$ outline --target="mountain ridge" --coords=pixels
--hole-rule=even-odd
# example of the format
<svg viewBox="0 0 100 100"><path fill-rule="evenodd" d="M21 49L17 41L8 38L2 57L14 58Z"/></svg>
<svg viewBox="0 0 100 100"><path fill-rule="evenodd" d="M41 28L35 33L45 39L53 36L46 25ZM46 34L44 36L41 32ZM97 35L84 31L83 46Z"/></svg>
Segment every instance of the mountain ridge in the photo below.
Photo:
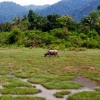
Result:
<svg viewBox="0 0 100 100"><path fill-rule="evenodd" d="M72 16L72 17L75 21L79 21L79 20L88 15L89 15L89 14L92 10L96 10L97 6L100 4L100 0L76 0L78 1L72 0L62 0L57 3L48 7L47 8L37 12L38 13L44 16L48 15L49 14L60 14L61 16L67 14L71 16ZM88 10L87 12L87 8L90 8L89 12ZM85 16L84 15L82 12L85 12ZM80 11L80 9L83 9L83 8L85 9ZM80 17L77 16L78 14L79 16ZM90 6L87 6L88 5Z"/></svg>
<svg viewBox="0 0 100 100"><path fill-rule="evenodd" d="M37 6L39 5L32 5L22 6L13 2L9 2L5 1L0 3L0 23L8 21L12 21L14 17L20 17L24 15L27 15L30 8L31 9L34 11L34 12L39 14L43 16L46 16L50 14L58 14L62 16L62 15L66 15L66 14L70 16L72 16L72 17L75 21L79 21L80 20L86 16L90 14L89 13L93 10L97 10L97 6L100 4L100 0L76 0L78 1L72 0L62 0L58 2L51 5L45 5L39 6L41 5Z"/></svg>

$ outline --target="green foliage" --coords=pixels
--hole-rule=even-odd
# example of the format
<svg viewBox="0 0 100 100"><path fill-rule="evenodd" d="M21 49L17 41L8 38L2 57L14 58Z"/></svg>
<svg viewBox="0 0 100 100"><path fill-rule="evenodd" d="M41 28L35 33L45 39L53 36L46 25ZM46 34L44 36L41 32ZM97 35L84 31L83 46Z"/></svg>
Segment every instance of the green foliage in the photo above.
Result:
<svg viewBox="0 0 100 100"><path fill-rule="evenodd" d="M21 23L17 26L22 30L23 31L29 30L28 29L30 25L29 21L26 20L26 21L19 22Z"/></svg>
<svg viewBox="0 0 100 100"><path fill-rule="evenodd" d="M60 18L60 15L55 15L51 14L53 15L47 15L47 17L48 23L47 21L48 30L50 30L60 27L61 25L59 21L56 19Z"/></svg>
<svg viewBox="0 0 100 100"><path fill-rule="evenodd" d="M0 25L0 32L7 32L11 31L11 23L10 22L6 22L1 24Z"/></svg>
<svg viewBox="0 0 100 100"><path fill-rule="evenodd" d="M18 29L15 29L17 30L13 30L9 35L8 38L7 42L8 40L8 44L17 44L18 46L23 44L23 40L24 34L22 33L23 32Z"/></svg>
<svg viewBox="0 0 100 100"><path fill-rule="evenodd" d="M4 33L0 33L0 43L1 47L8 44L8 39L10 32L2 32Z"/></svg>
<svg viewBox="0 0 100 100"><path fill-rule="evenodd" d="M87 35L83 34L85 33L80 33L79 35L81 39L82 37L82 40L86 40L87 39Z"/></svg>
<svg viewBox="0 0 100 100"><path fill-rule="evenodd" d="M71 47L67 49L70 51L86 51L88 49L84 48L79 48Z"/></svg>
<svg viewBox="0 0 100 100"><path fill-rule="evenodd" d="M97 41L94 39L90 39L90 41L87 41L87 47L90 48L99 48L100 47L98 41Z"/></svg>
<svg viewBox="0 0 100 100"><path fill-rule="evenodd" d="M72 17L71 17L68 15L64 15L60 18L57 18L57 19L61 24L64 28L68 23L72 21Z"/></svg>
<svg viewBox="0 0 100 100"><path fill-rule="evenodd" d="M12 23L7 22L0 24L0 30L1 28L0 37L0 46L4 46L3 47L11 45L18 47L41 47L51 49L56 49L63 50L67 48L73 47L78 48L100 48L100 30L99 32L100 26L100 22L99 15L98 11L92 11L89 15L84 18L78 23L74 22L71 16L65 15L61 16L56 14L46 15L48 16L43 17L38 14L34 13L33 10L29 10L29 12L27 16L25 15L24 14L22 18L16 17L13 19Z"/></svg>
<svg viewBox="0 0 100 100"><path fill-rule="evenodd" d="M51 44L47 47L50 49L51 49L64 50L65 48L65 44L61 43L57 44Z"/></svg>

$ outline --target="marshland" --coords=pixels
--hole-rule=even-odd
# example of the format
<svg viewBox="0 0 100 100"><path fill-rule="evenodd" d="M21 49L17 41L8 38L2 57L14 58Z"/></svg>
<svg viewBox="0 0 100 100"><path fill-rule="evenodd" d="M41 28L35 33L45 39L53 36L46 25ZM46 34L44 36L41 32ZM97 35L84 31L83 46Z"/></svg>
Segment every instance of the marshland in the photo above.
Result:
<svg viewBox="0 0 100 100"><path fill-rule="evenodd" d="M4 47L6 48L0 48L0 100L51 100L92 100L90 99L100 100L100 49L89 49L82 51L72 51L68 49L62 50L58 50L59 56L60 57L50 56L44 57L44 53L47 52L47 49L39 48L26 48L22 47L12 48Z"/></svg>

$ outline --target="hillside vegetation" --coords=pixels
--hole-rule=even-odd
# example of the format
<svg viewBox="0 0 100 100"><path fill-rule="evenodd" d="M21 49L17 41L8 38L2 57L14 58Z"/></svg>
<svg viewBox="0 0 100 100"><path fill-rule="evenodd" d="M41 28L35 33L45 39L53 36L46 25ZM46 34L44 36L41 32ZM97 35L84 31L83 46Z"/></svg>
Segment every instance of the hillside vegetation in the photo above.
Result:
<svg viewBox="0 0 100 100"><path fill-rule="evenodd" d="M1 11L0 16L0 23L8 21L12 21L14 17L19 17L21 18L24 14L26 15L28 14L28 10L32 9L35 13L40 14L42 16L46 16L50 14L59 14L61 16L66 14L70 16L73 16L71 17L75 20L74 21L78 22L79 21L83 18L89 15L89 13L93 10L97 10L97 6L100 4L100 0L76 0L78 1L72 0L62 0L54 4L50 5L45 5L41 6L33 5L22 6L13 2L1 2L0 5L0 13Z"/></svg>
<svg viewBox="0 0 100 100"><path fill-rule="evenodd" d="M55 14L47 15L46 17L40 16L42 15L36 14L33 10L29 10L28 14L27 15L23 15L21 18L17 17L14 18L12 22L8 22L2 23L0 25L0 46L3 47L7 46L24 47L39 47L53 49L62 49L69 48L73 50L77 50L77 48L81 48L78 50L84 50L87 48L100 48L100 5L97 6L98 11L93 10L89 15L84 18L78 23L75 22L71 16L67 15L59 16L61 15Z"/></svg>

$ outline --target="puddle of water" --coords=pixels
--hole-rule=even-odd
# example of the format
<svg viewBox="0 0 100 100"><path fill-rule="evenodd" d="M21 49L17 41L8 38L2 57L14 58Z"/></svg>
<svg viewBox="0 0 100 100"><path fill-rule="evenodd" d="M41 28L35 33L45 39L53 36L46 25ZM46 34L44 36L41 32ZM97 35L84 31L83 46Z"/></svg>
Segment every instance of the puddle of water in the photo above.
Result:
<svg viewBox="0 0 100 100"><path fill-rule="evenodd" d="M36 88L41 90L41 93L39 93L32 95L25 95L26 96L30 96L43 97L47 99L45 100L66 100L69 96L79 92L86 91L95 91L95 87L97 86L97 82L93 81L90 80L90 79L79 76L77 78L72 81L75 82L83 84L84 87L83 87L79 89L69 89L55 90L49 90L43 87L42 85L38 84L34 84L30 83L31 85L36 87ZM63 96L65 97L63 98L56 98L53 94L57 92L63 91L66 90L67 90L71 92L71 94ZM25 79L19 78L21 80L25 82L28 82L29 84L28 79ZM8 74L5 76L11 77L15 77L13 75ZM13 96L20 96L18 95L10 95ZM0 87L1 88L3 88L1 84ZM19 95L22 96L23 96L23 95Z"/></svg>
<svg viewBox="0 0 100 100"><path fill-rule="evenodd" d="M11 77L15 77L11 74L7 74L4 76Z"/></svg>
<svg viewBox="0 0 100 100"><path fill-rule="evenodd" d="M3 89L3 87L4 86L0 85L0 89ZM1 96L2 96L1 92L0 95Z"/></svg>
<svg viewBox="0 0 100 100"><path fill-rule="evenodd" d="M39 89L43 91L42 92L34 95L34 96L43 97L47 99L45 100L64 100L66 99L55 98L57 97L53 96L54 93L60 91L58 90L49 90L45 88L41 85L37 84L33 84L33 86L37 86L35 87Z"/></svg>
<svg viewBox="0 0 100 100"><path fill-rule="evenodd" d="M84 85L84 87L79 89L69 89L55 90L49 90L43 87L42 85L38 84L34 84L30 83L31 85L36 87L36 88L41 90L43 92L35 94L32 96L43 97L47 99L45 100L66 100L69 96L79 92L86 91L94 91L94 89L96 85L96 83L94 82L90 82L92 81L87 79L86 81L85 77L83 80L83 77L78 77L74 80L72 81L75 82L80 83ZM65 97L63 98L57 98L54 96L52 95L57 92L63 91L66 90L67 90L71 92L71 94L63 96ZM22 81L27 82L29 81L26 79L21 79Z"/></svg>
<svg viewBox="0 0 100 100"><path fill-rule="evenodd" d="M4 88L2 87L4 86L0 85L0 89Z"/></svg>
<svg viewBox="0 0 100 100"><path fill-rule="evenodd" d="M63 96L65 97L63 98L57 98L54 96L52 95L57 92L64 91L62 90L48 90L41 85L37 84L32 84L32 86L37 86L35 87L41 90L43 91L40 93L39 93L32 95L20 95L22 96L29 96L42 97L46 98L46 100L66 100L69 96L79 92L86 91L95 91L89 88L85 87L84 87L80 89L64 89L69 91L72 93L68 95ZM19 95L10 95L14 97L19 96Z"/></svg>
<svg viewBox="0 0 100 100"><path fill-rule="evenodd" d="M48 90L43 87L44 86L39 85L35 85L36 87L37 88L41 90L42 90L42 92L34 95L34 96L43 97L47 99L45 100L66 100L69 96L79 92L86 91L95 91L89 88L85 87L84 87L80 89L64 89L70 91L72 93L68 95L63 96L65 97L63 98L57 98L52 95L57 92L64 91L62 90ZM34 84L33 83L33 85L34 85Z"/></svg>
<svg viewBox="0 0 100 100"><path fill-rule="evenodd" d="M75 82L83 84L83 86L91 89L94 90L97 85L97 82L93 81L88 78L83 77L81 76L77 76L79 77L75 77L77 78L72 81Z"/></svg>

